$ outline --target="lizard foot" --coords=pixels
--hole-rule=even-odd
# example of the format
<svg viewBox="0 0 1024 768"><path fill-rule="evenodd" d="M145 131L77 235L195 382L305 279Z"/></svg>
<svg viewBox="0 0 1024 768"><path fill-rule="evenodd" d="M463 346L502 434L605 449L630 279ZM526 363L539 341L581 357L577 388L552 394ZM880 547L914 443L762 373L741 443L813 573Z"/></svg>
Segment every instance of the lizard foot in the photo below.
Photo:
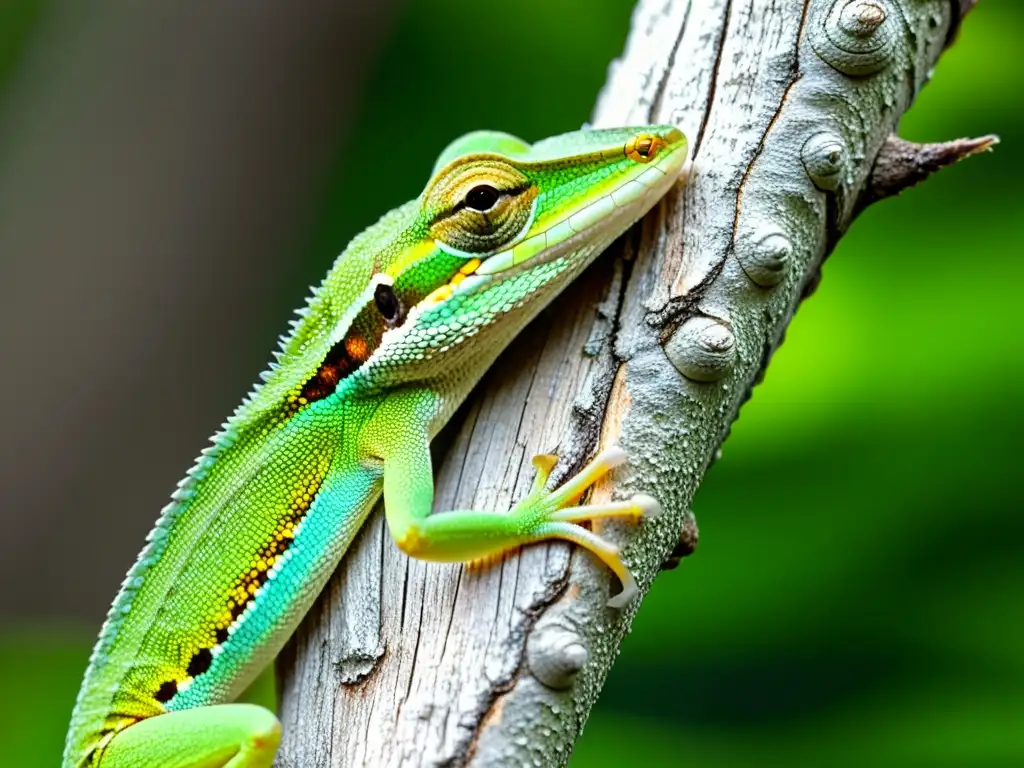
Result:
<svg viewBox="0 0 1024 768"><path fill-rule="evenodd" d="M644 517L655 517L662 511L656 500L645 494L637 494L627 500L579 506L578 502L587 490L603 477L626 461L626 453L620 447L611 447L601 452L577 474L555 490L548 491L545 485L558 459L551 455L538 455L533 460L537 473L531 492L508 513L522 522L524 538L532 541L559 538L571 541L589 550L611 569L621 581L623 590L608 601L609 607L622 608L634 599L638 591L635 579L621 558L619 548L581 525L582 522L611 518L623 518L636 521Z"/></svg>

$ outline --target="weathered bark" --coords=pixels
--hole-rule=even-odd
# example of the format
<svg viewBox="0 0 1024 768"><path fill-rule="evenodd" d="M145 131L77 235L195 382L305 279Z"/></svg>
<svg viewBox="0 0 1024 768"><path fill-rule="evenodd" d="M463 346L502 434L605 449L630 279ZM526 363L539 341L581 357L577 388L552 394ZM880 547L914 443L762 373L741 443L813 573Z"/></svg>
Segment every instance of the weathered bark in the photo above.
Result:
<svg viewBox="0 0 1024 768"><path fill-rule="evenodd" d="M559 453L558 481L577 469L600 447L620 443L631 456L630 468L595 490L598 497L644 491L659 498L667 514L640 527L606 524L602 532L625 545L626 557L644 590L664 565L693 548L697 532L687 506L751 387L756 383L801 299L816 285L819 267L865 201L879 196L878 179L888 172L887 194L903 187L889 167L872 176L874 161L921 86L970 2L943 0L849 0L770 3L760 0L641 0L624 57L614 65L595 112L595 125L676 122L691 136L693 160L688 180L606 255L505 353L448 433L438 467L436 508L505 509L530 487L532 454ZM285 733L280 766L399 765L552 765L566 762L637 606L620 613L604 606L615 586L609 573L585 553L557 543L533 546L480 571L411 561L393 547L379 513L363 532L342 568L287 650L281 669Z"/></svg>

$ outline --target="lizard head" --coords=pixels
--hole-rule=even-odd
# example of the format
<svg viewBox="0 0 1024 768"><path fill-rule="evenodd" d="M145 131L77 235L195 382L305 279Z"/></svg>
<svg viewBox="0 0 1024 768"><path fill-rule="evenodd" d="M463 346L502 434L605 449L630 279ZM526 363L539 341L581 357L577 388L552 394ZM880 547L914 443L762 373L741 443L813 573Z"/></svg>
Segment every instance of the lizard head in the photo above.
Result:
<svg viewBox="0 0 1024 768"><path fill-rule="evenodd" d="M607 245L644 214L679 180L687 155L687 139L671 125L646 127L579 131L528 144L507 134L481 131L464 136L443 151L421 196L388 214L350 243L283 344L278 367L270 373L253 409L273 409L284 399L290 413L331 397L341 387L386 387L409 381L449 377L471 384L498 351Z"/></svg>
<svg viewBox="0 0 1024 768"><path fill-rule="evenodd" d="M686 140L678 129L668 126L654 126L646 128L581 131L548 139L530 146L507 134L484 132L471 133L450 145L438 159L433 176L420 198L431 242L441 251L461 258L476 268L460 270L464 274L478 277L460 290L487 282L483 276L526 271L561 258L570 266L590 251L589 244L599 240L610 241L653 206L677 180L686 158ZM426 301L443 301L447 293L444 287ZM455 288L466 281L455 276Z"/></svg>
<svg viewBox="0 0 1024 768"><path fill-rule="evenodd" d="M601 249L650 209L675 183L686 159L686 140L681 131L670 126L569 132L530 146L509 134L484 131L471 133L454 142L441 154L421 199L429 240L438 251L464 260L451 280L424 298L422 309L442 303L454 295L465 294L558 261L558 273L589 262L598 243ZM554 276L550 268L541 270Z"/></svg>
<svg viewBox="0 0 1024 768"><path fill-rule="evenodd" d="M681 131L671 125L634 128L586 130L555 137L530 145L505 133L473 132L451 144L438 158L432 176L416 202L415 216L401 236L389 243L374 292L378 307L392 327L381 339L379 360L368 360L367 374L377 371L401 378L420 378L460 363L463 355L482 349L500 349L603 249L646 212L677 182L687 158L687 142Z"/></svg>

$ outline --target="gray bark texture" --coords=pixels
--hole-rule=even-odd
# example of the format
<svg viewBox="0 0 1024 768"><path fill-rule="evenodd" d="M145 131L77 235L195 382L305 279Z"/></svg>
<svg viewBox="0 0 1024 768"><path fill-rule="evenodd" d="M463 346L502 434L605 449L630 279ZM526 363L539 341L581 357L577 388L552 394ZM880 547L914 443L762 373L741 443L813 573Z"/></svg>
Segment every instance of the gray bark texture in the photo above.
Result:
<svg viewBox="0 0 1024 768"><path fill-rule="evenodd" d="M639 526L605 523L600 531L621 545L642 589L696 543L696 525L688 509L694 493L800 302L817 284L821 263L865 204L921 180L929 172L992 145L994 138L922 147L890 138L971 4L963 0L640 0L624 55L614 63L592 119L597 126L674 122L692 140L689 178L605 255L508 349L435 447L437 482L435 512L453 508L506 509L530 489L533 454L554 452L561 458L551 482L559 483L601 448L619 443L631 462L593 492L596 500L643 491L660 499L666 513ZM279 663L284 731L279 766L559 765L566 763L640 601L620 613L605 606L619 585L592 556L559 542L532 546L483 568L428 564L407 558L393 545L378 509Z"/></svg>

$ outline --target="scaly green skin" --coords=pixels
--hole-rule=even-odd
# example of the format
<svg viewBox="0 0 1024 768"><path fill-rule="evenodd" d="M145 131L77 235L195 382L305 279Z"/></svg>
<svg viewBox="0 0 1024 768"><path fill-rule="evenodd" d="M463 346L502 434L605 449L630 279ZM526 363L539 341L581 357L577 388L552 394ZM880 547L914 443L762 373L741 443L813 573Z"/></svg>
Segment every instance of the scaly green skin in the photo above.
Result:
<svg viewBox="0 0 1024 768"><path fill-rule="evenodd" d="M506 134L480 132L463 137L443 152L421 197L389 213L352 241L304 308L263 381L215 436L163 511L143 551L124 581L96 645L73 713L63 765L111 768L227 766L238 768L270 766L279 738L279 723L270 712L248 704L229 704L273 658L322 588L383 490L389 529L404 552L430 560L460 561L486 557L533 541L561 537L584 545L617 572L624 590L609 602L624 605L636 589L615 548L577 523L607 516L638 518L657 509L648 496L599 506L572 507L591 483L625 458L616 448L606 452L558 491L544 489L554 457L538 457L535 490L506 514L459 510L430 516L433 491L429 442L508 342L605 247L646 211L676 182L686 157L686 140L675 127L654 127L573 132L530 146Z"/></svg>

